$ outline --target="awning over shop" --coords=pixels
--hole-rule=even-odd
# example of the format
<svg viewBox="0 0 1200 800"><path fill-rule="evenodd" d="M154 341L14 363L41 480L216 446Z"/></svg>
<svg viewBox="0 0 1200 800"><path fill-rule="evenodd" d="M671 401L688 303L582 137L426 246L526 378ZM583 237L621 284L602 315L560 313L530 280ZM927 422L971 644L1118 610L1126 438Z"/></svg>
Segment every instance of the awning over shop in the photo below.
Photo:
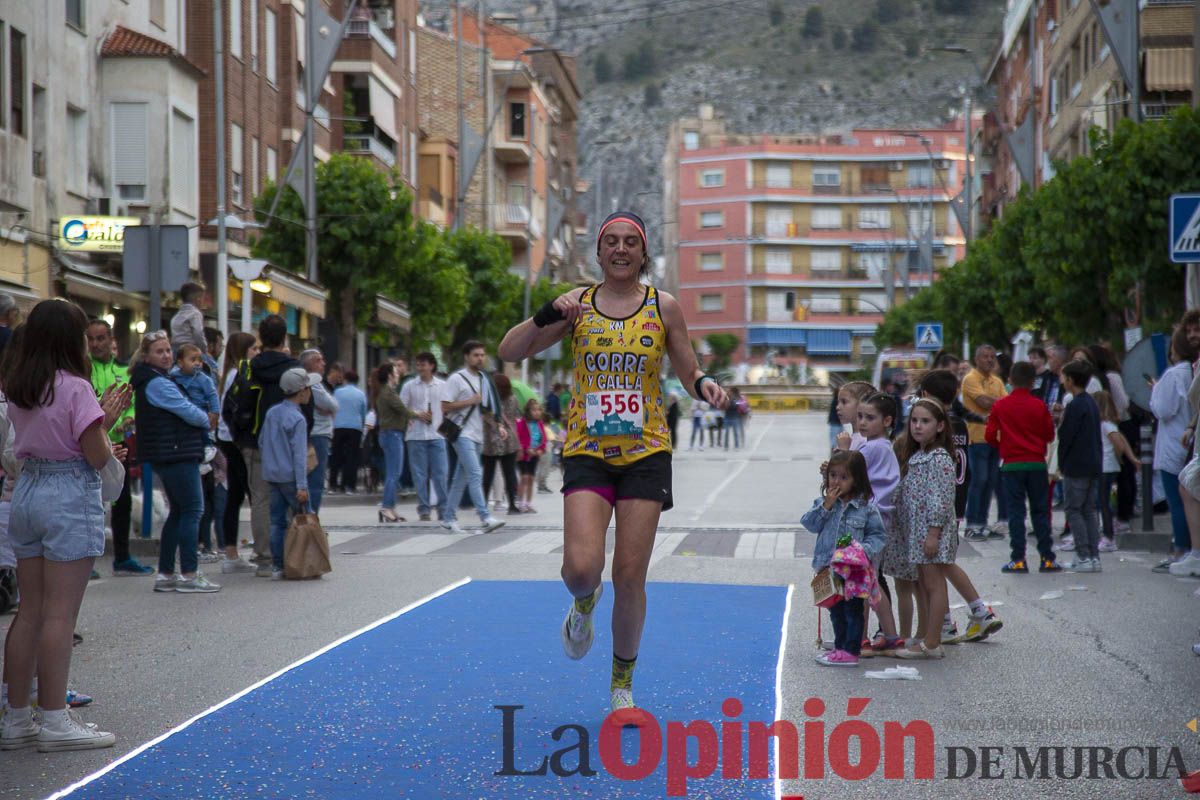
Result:
<svg viewBox="0 0 1200 800"><path fill-rule="evenodd" d="M85 261L81 261L60 253L55 256L61 267L60 276L65 285L67 294L106 304L115 304L145 312L149 311L149 299L145 294L125 293L122 281L100 271L97 265Z"/></svg>
<svg viewBox="0 0 1200 800"><path fill-rule="evenodd" d="M757 345L774 346L802 346L806 344L808 331L804 329L792 328L750 327L747 334L747 344L752 346Z"/></svg>
<svg viewBox="0 0 1200 800"><path fill-rule="evenodd" d="M275 267L268 267L263 276L271 283L270 297L282 304L289 305L318 318L324 318L326 314L326 295L323 288L297 275Z"/></svg>
<svg viewBox="0 0 1200 800"><path fill-rule="evenodd" d="M1152 48L1145 51L1145 80L1144 89L1152 91L1189 91L1192 86L1193 52L1191 48Z"/></svg>
<svg viewBox="0 0 1200 800"><path fill-rule="evenodd" d="M407 332L411 330L411 319L409 311L401 304L381 296L376 296L376 315L379 322L383 325Z"/></svg>

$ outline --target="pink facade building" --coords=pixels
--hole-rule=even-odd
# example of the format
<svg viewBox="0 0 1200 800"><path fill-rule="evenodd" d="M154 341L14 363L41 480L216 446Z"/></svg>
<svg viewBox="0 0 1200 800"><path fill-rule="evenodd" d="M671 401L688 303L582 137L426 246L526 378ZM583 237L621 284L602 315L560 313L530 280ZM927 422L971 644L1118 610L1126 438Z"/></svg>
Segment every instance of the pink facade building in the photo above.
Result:
<svg viewBox="0 0 1200 800"><path fill-rule="evenodd" d="M811 371L842 372L860 368L863 357L874 353L873 334L886 309L900 303L964 254L965 239L950 202L963 188L965 146L960 123L924 130L856 129L839 135L730 135L705 106L699 117L680 119L672 126L664 167L666 286L680 298L693 338L700 341L713 332L732 332L740 341L734 364L804 365Z"/></svg>

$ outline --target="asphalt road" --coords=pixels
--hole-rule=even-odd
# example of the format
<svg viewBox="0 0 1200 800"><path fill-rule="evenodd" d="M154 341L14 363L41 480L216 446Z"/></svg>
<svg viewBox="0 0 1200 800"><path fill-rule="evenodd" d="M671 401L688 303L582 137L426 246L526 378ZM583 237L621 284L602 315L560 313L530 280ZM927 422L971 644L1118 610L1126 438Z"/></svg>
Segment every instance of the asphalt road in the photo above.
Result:
<svg viewBox="0 0 1200 800"><path fill-rule="evenodd" d="M885 722L927 721L935 738L932 780L913 780L911 743L905 781L884 778L883 763L865 780L846 780L834 771L840 745L824 755L824 778L782 781L782 793L812 798L1015 798L1178 797L1184 794L1175 780L1129 779L1087 778L1089 753L1084 752L1084 778L1055 777L1054 753L1046 750L1047 778L1016 777L1023 746L1034 760L1037 747L1064 747L1066 775L1073 769L1075 748L1106 747L1127 749L1126 771L1136 773L1146 763L1146 748L1158 747L1159 772L1166 770L1174 746L1188 771L1200 769L1200 737L1185 725L1200 714L1200 661L1190 651L1200 619L1200 582L1149 573L1153 556L1135 551L1110 555L1101 574L1005 576L998 569L1008 556L1005 542L961 543L958 558L1006 624L997 636L983 643L958 645L941 662L878 661L857 669L835 670L814 664L817 616L808 595L810 537L795 522L816 495L827 439L824 415L764 416L753 419L743 451L680 451L675 460L675 509L664 516L649 577L652 581L777 585L795 584L782 667L782 718L797 724L823 720L826 740L835 741L850 697L870 699L859 715L885 740ZM319 582L275 583L250 576L213 576L226 585L218 595L155 595L148 580L107 577L90 585L78 627L86 641L75 649L71 683L97 699L82 715L119 736L113 750L44 755L29 750L0 754L0 797L43 798L302 657L460 578L557 581L561 540L561 500L541 494L538 514L511 518L508 527L491 536L447 537L430 525L376 526L370 506L332 506L325 515L331 534L334 572ZM921 681L881 681L864 678L863 672L901 664L918 667ZM972 777L947 778L951 747L959 775L969 766L968 747L976 757ZM803 704L820 697L827 710L811 717ZM803 777L805 748L817 740L805 731L799 758ZM1004 777L980 777L989 758ZM296 697L299 706L322 702L319 697ZM646 704L653 689L640 686L638 697ZM851 745L850 763L858 763L857 745ZM713 720L722 698L713 698Z"/></svg>

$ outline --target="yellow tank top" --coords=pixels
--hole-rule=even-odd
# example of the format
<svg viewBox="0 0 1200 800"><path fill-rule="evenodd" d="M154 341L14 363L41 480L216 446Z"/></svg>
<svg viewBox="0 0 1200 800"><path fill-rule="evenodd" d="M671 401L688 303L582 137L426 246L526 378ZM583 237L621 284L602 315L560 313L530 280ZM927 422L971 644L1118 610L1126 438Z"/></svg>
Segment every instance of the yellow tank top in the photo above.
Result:
<svg viewBox="0 0 1200 800"><path fill-rule="evenodd" d="M612 319L597 311L594 300L597 286L585 290L579 299L584 311L572 332L574 379L568 411L568 427L563 456L590 455L617 466L629 464L654 453L672 451L659 375L666 346L666 332L659 310L656 289L647 285L643 303L633 315L624 319Z"/></svg>

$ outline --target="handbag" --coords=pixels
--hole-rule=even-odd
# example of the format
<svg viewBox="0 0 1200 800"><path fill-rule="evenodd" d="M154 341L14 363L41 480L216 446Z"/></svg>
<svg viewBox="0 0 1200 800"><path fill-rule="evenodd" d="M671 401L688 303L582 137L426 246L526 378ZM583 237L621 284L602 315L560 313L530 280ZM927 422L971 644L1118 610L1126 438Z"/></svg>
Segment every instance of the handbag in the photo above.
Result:
<svg viewBox="0 0 1200 800"><path fill-rule="evenodd" d="M463 423L456 423L448 416L444 417L442 422L436 431L451 444L455 443L461 434L464 427L477 406L473 404L461 421ZM463 379L467 384L469 388L473 388L464 376ZM480 395L482 391L482 384L480 389L475 392Z"/></svg>
<svg viewBox="0 0 1200 800"><path fill-rule="evenodd" d="M842 600L843 589L842 580L831 571L829 567L825 567L816 573L811 582L811 586L813 593L814 605L827 609L832 607Z"/></svg>
<svg viewBox="0 0 1200 800"><path fill-rule="evenodd" d="M309 579L318 578L331 571L328 537L320 523L318 516L314 513L302 512L293 516L287 529L284 548L284 576L288 579Z"/></svg>
<svg viewBox="0 0 1200 800"><path fill-rule="evenodd" d="M108 461L99 472L101 480L101 500L106 503L111 503L119 499L124 487L125 477L125 467L116 457L110 454Z"/></svg>

